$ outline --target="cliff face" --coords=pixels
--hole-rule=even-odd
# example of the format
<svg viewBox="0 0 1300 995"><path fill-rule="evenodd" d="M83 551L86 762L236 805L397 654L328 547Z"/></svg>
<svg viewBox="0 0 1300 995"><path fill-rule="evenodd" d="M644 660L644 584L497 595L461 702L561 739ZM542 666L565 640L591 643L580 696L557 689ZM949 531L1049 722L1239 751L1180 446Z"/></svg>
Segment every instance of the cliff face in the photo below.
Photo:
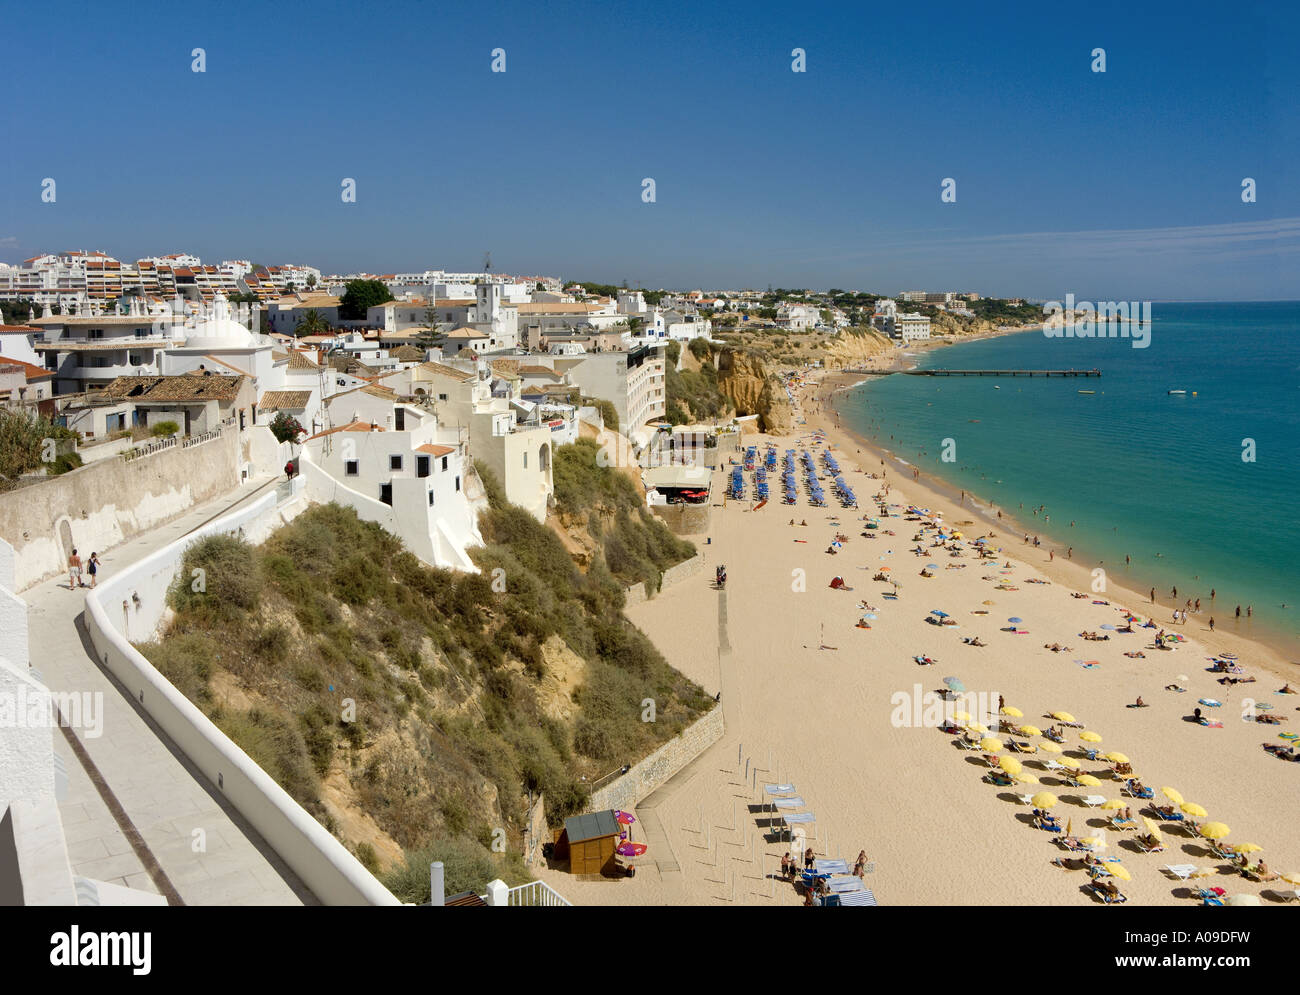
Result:
<svg viewBox="0 0 1300 995"><path fill-rule="evenodd" d="M738 415L758 414L760 431L776 434L787 434L792 428L791 410L786 394L762 361L753 355L727 348L718 355L718 388L733 404Z"/></svg>
<svg viewBox="0 0 1300 995"><path fill-rule="evenodd" d="M822 358L824 365L828 368L842 368L858 366L875 357L892 353L895 347L885 336L877 332L872 331L861 335L842 333L833 340Z"/></svg>

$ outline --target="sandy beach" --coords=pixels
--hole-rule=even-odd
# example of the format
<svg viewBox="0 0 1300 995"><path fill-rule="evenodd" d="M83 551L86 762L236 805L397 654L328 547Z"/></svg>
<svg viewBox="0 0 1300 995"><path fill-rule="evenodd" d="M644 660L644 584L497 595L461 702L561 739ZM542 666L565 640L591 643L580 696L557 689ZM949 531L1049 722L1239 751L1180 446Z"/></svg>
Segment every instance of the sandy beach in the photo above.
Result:
<svg viewBox="0 0 1300 995"><path fill-rule="evenodd" d="M1040 784L1002 787L983 781L990 769L977 752L960 750L953 736L917 719L948 676L1024 712L1015 722L1048 729L1050 712L1066 710L1100 739L1098 751L1122 751L1160 804L1167 785L1231 828L1226 844L1258 843L1271 872L1300 871L1300 850L1287 828L1300 813L1299 766L1275 759L1260 747L1300 724L1300 696L1279 694L1290 665L1270 649L1231 632L1209 632L1207 610L1174 627L1169 610L1111 580L1104 593L1092 593L1087 567L1023 544L1020 531L976 514L945 493L835 427L824 397L835 385L815 377L796 394L796 432L787 437L748 436L744 443L822 454L829 443L858 499L859 509L840 509L824 472L829 508L811 507L802 480L796 505L781 505L778 469L771 504L754 511L750 500L722 502L728 468L714 473L711 542L698 541L706 569L627 612L675 667L720 696L728 731L723 739L642 804L633 838L652 842L633 879L581 880L551 869L541 875L577 904L803 904L801 893L774 878L787 845L776 841L760 808L762 784L789 781L815 815L808 841L818 855L852 860L864 848L875 868L864 880L881 904L974 904L1099 905L1077 860L1034 823L1019 795L1046 789L1060 798L1053 811L1077 838L1105 831L1106 855L1118 856L1132 880L1120 884L1131 905L1192 904L1192 888L1215 887L1277 905L1295 885L1252 883L1210 853L1204 841L1173 827L1164 832L1164 853L1141 853L1126 833L1105 825L1109 812L1083 805L1082 796L1124 797L1106 762L1084 757L1078 729L1065 729L1064 753L1019 755ZM910 504L928 508L970 540L992 532L993 560L978 560L968 540L954 557L926 531L921 555L911 553L920 524L902 517ZM1126 608L1146 620L1151 607L1158 625L1185 638L1172 651L1154 649L1155 628L1120 634ZM1101 786L1072 787L1042 763L1076 758ZM1210 657L1233 652L1252 683L1220 684ZM871 496L887 484L890 513L867 538L863 518L879 515ZM1211 873L1189 885L1161 869L1167 864L1195 864ZM1242 714L1253 701L1285 721L1269 726ZM941 627L926 620L932 610L945 611L958 625ZM713 566L727 566L726 591L713 588ZM901 584L895 601L891 584L871 579L883 569ZM871 628L858 628L862 601L871 606ZM1109 633L1108 641L1084 641L1082 631ZM1190 720L1196 707L1220 728ZM826 551L838 533L846 538L836 556ZM1137 816L1150 803L1127 799ZM931 579L919 576L927 563L937 564ZM851 591L828 586L838 574Z"/></svg>

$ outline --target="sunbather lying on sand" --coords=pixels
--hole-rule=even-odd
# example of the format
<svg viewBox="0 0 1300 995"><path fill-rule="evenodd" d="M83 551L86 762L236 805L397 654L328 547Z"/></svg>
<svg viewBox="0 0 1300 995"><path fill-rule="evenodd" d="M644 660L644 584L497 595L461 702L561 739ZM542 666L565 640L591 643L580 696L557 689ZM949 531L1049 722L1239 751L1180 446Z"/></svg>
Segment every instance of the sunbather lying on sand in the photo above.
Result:
<svg viewBox="0 0 1300 995"><path fill-rule="evenodd" d="M1287 694L1295 694L1298 692L1294 689L1290 688L1289 683L1287 683L1276 693Z"/></svg>
<svg viewBox="0 0 1300 995"><path fill-rule="evenodd" d="M1131 658L1139 658L1144 659L1146 655L1142 652L1138 651L1139 652L1125 652L1124 656Z"/></svg>
<svg viewBox="0 0 1300 995"><path fill-rule="evenodd" d="M1268 714L1258 714L1255 718L1256 722L1267 724L1281 724L1287 718Z"/></svg>
<svg viewBox="0 0 1300 995"><path fill-rule="evenodd" d="M1163 689L1180 693L1185 693L1187 689L1180 686L1176 684L1165 685L1167 686Z"/></svg>
<svg viewBox="0 0 1300 995"><path fill-rule="evenodd" d="M979 647L983 647L988 645L977 637L964 637L963 642L969 645Z"/></svg>

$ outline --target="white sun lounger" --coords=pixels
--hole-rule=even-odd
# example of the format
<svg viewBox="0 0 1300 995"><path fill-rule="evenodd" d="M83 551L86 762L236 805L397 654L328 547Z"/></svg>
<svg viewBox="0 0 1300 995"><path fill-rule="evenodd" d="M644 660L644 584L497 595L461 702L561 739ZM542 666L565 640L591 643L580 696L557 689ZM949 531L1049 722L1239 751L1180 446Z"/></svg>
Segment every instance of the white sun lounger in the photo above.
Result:
<svg viewBox="0 0 1300 995"><path fill-rule="evenodd" d="M814 860L814 870L820 874L835 875L850 874L850 868L847 862L842 859L838 859L827 858Z"/></svg>
<svg viewBox="0 0 1300 995"><path fill-rule="evenodd" d="M827 883L829 890L833 893L844 895L864 891L865 887L857 877L851 876L839 876L830 878Z"/></svg>
<svg viewBox="0 0 1300 995"><path fill-rule="evenodd" d="M1028 805L1032 805L1032 796L1028 794L1019 794L1015 797L1023 804Z"/></svg>
<svg viewBox="0 0 1300 995"><path fill-rule="evenodd" d="M1060 771L1069 769L1065 765L1061 764L1056 761L1048 759L1043 762L1046 769L1050 771Z"/></svg>
<svg viewBox="0 0 1300 995"><path fill-rule="evenodd" d="M878 906L873 892L869 889L864 888L860 891L843 894L840 899L840 906Z"/></svg>
<svg viewBox="0 0 1300 995"><path fill-rule="evenodd" d="M805 803L801 796L795 796L793 797L775 799L772 804L774 808L780 810L795 809L804 807Z"/></svg>
<svg viewBox="0 0 1300 995"><path fill-rule="evenodd" d="M769 795L782 795L794 793L795 789L793 784L768 784L764 786L764 792Z"/></svg>
<svg viewBox="0 0 1300 995"><path fill-rule="evenodd" d="M1104 803L1107 799L1104 795L1089 795L1082 798L1083 803L1089 807L1093 808Z"/></svg>
<svg viewBox="0 0 1300 995"><path fill-rule="evenodd" d="M1180 880L1187 880L1199 869L1197 865L1193 864L1180 864L1178 865L1165 865L1164 869L1167 870Z"/></svg>

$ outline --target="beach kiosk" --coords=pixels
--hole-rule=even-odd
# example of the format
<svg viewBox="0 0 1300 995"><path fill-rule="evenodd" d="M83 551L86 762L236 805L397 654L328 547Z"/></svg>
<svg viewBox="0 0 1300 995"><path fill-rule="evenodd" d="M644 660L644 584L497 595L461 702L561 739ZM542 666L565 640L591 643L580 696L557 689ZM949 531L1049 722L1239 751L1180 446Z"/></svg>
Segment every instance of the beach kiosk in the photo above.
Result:
<svg viewBox="0 0 1300 995"><path fill-rule="evenodd" d="M621 828L612 809L567 818L556 848L556 857L562 859L567 853L570 864L570 872L576 874L612 874L616 868L615 853Z"/></svg>

